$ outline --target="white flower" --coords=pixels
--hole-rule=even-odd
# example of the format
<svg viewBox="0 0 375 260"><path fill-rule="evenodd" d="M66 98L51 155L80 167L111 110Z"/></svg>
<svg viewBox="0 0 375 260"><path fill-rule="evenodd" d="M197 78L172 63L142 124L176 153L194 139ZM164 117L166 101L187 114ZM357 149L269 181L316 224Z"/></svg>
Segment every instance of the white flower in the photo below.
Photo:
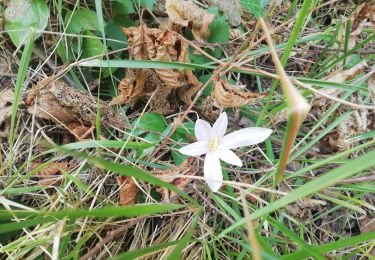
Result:
<svg viewBox="0 0 375 260"><path fill-rule="evenodd" d="M198 119L195 125L195 134L198 141L178 149L180 153L191 156L196 156L206 154L204 165L204 175L208 185L213 192L217 192L222 184L223 178L222 171L220 163L220 159L227 163L242 167L242 163L240 159L231 149L257 144L262 142L270 136L273 130L266 128L254 127L242 129L225 135L228 123L227 114L223 112L211 128L210 124L204 120Z"/></svg>

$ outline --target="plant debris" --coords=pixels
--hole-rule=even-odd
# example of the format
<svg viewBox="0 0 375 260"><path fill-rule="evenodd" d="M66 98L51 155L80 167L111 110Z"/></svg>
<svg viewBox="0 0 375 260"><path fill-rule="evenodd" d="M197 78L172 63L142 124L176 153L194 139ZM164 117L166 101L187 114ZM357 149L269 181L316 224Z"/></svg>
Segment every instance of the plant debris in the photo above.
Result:
<svg viewBox="0 0 375 260"><path fill-rule="evenodd" d="M123 176L116 176L116 179L120 187L119 196L119 200L118 205L121 206L134 205L136 202L138 194L138 189L136 184L132 178L133 177Z"/></svg>
<svg viewBox="0 0 375 260"><path fill-rule="evenodd" d="M118 87L120 95L112 100L111 105L123 104L136 102L142 97L149 95L153 96L150 106L152 111L162 114L168 114L175 110L174 100L174 94L177 94L188 105L191 101L191 97L201 88L201 84L190 70L182 71L175 69L127 69L126 76L120 83ZM128 38L131 58L135 60L154 60L161 61L189 63L188 46L186 42L180 40L175 33L155 28L148 28L145 24L138 27L131 27L122 29Z"/></svg>

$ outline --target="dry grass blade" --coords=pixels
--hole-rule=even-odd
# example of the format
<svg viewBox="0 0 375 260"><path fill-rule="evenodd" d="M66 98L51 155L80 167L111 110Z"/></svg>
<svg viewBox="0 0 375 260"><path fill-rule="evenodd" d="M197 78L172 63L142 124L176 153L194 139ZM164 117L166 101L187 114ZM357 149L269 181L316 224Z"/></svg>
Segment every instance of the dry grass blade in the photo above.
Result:
<svg viewBox="0 0 375 260"><path fill-rule="evenodd" d="M266 23L263 18L259 18L260 23L264 33L266 37L267 44L269 45L272 58L276 71L279 76L280 83L284 94L286 98L289 112L288 129L287 135L284 138L284 144L283 149L281 154L277 172L277 182L281 181L286 168L290 152L292 149L299 128L302 123L306 117L310 109L310 106L302 95L298 91L292 83L290 79L286 73L281 63L274 47L272 39L268 28Z"/></svg>

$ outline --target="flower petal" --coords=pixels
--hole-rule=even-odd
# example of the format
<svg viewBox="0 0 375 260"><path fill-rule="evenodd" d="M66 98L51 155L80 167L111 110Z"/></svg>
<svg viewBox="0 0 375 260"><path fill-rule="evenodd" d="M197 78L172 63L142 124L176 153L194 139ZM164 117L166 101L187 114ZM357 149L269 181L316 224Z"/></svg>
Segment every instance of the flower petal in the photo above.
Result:
<svg viewBox="0 0 375 260"><path fill-rule="evenodd" d="M239 157L232 151L226 148L221 146L217 151L217 154L220 159L225 162L231 164L241 167L242 165L242 163Z"/></svg>
<svg viewBox="0 0 375 260"><path fill-rule="evenodd" d="M219 117L214 124L212 128L212 133L211 137L216 137L220 140L225 134L228 124L228 120L226 112L223 112Z"/></svg>
<svg viewBox="0 0 375 260"><path fill-rule="evenodd" d="M204 165L204 177L207 178L206 182L212 191L214 192L218 191L222 184L223 178L222 171L219 159L215 153L210 152L206 154Z"/></svg>
<svg viewBox="0 0 375 260"><path fill-rule="evenodd" d="M199 141L197 142L196 142L180 148L179 151L180 153L191 156L196 156L204 154L208 152L208 145L206 141Z"/></svg>
<svg viewBox="0 0 375 260"><path fill-rule="evenodd" d="M250 127L252 128L247 128L236 131L224 136L221 141L221 145L224 146L229 149L232 149L245 146L253 145L262 142L270 136L272 132L272 130L267 128L255 127Z"/></svg>
<svg viewBox="0 0 375 260"><path fill-rule="evenodd" d="M199 142L200 141L208 141L211 137L211 125L207 122L204 120L198 119L195 124L195 135Z"/></svg>

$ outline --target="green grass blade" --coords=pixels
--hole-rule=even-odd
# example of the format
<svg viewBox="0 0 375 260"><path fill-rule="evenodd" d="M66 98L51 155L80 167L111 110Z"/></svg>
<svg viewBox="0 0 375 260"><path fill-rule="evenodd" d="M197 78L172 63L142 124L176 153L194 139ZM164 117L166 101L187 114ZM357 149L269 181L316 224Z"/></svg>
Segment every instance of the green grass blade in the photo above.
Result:
<svg viewBox="0 0 375 260"><path fill-rule="evenodd" d="M10 169L12 166L12 156L13 152L12 149L14 140L15 132L14 134L15 128L16 120L19 101L27 72L34 44L34 33L30 33L27 39L26 38L26 43L23 51L18 70L15 87L14 97L12 106L11 123L9 137L9 143L10 149L9 153Z"/></svg>
<svg viewBox="0 0 375 260"><path fill-rule="evenodd" d="M314 246L314 249L320 253L321 254L347 247L352 246L369 241L374 240L375 238L375 232L369 232L371 233L367 233L339 240L334 242L319 246ZM303 250L301 250L294 253L282 256L281 259L304 259L304 258L308 257L308 254Z"/></svg>
<svg viewBox="0 0 375 260"><path fill-rule="evenodd" d="M309 182L294 190L287 195L275 201L264 207L257 210L250 215L250 220L253 220L275 211L306 196L333 185L339 181L354 175L370 167L375 165L374 157L375 159L375 150L374 150L355 159L341 166L336 168L317 178ZM247 219L243 219L237 222L231 226L221 232L219 236L220 237L245 224Z"/></svg>
<svg viewBox="0 0 375 260"><path fill-rule="evenodd" d="M175 245L179 243L182 240L178 240L176 241L172 241L164 243L157 245L149 246L149 247L136 250L117 255L116 257L112 258L112 260L118 260L125 259L129 260L139 258L143 256L151 254L162 250Z"/></svg>
<svg viewBox="0 0 375 260"><path fill-rule="evenodd" d="M150 147L154 145L155 144L150 143L136 142L120 141L112 140L106 140L98 141L92 140L90 141L85 141L73 143L71 143L61 146L62 149L75 150L81 149L96 148L117 148L136 149L145 149Z"/></svg>

